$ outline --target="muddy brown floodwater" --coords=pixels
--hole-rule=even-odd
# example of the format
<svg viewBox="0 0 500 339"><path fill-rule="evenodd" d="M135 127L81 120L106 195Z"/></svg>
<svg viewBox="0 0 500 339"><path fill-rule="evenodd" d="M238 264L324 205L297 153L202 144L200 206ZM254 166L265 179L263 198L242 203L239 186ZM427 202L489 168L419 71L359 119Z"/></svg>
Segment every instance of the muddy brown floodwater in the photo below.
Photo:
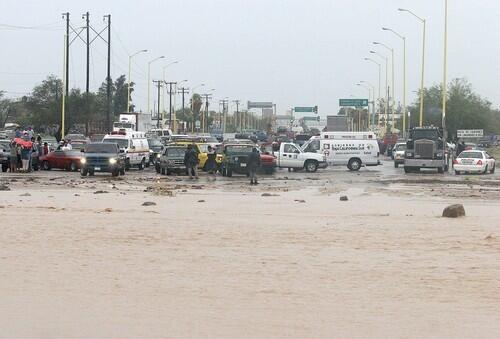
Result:
<svg viewBox="0 0 500 339"><path fill-rule="evenodd" d="M142 172L132 171L117 179L104 176L82 178L76 173L51 171L24 175L1 174L0 179L10 190L0 192L0 338L166 338L201 337L268 338L272 337L353 338L500 338L500 180L498 176L463 176L426 174L406 176L388 164L383 168L363 169L358 173L350 173L342 169L330 169L313 174L279 171L274 177L262 177L260 186L250 187L244 177L210 179L203 177L197 182L181 177L158 176L150 170ZM441 219L442 208L454 203L463 203L467 216L459 219ZM349 201L338 200L345 194Z"/></svg>

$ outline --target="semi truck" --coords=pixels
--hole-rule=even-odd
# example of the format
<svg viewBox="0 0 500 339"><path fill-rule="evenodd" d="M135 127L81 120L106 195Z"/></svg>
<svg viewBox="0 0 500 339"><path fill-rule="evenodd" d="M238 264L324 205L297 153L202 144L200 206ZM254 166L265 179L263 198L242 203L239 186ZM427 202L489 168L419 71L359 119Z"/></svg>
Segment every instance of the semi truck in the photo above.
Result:
<svg viewBox="0 0 500 339"><path fill-rule="evenodd" d="M409 130L409 137L407 141L407 148L405 152L404 169L405 173L409 173L415 171L419 171L423 168L432 168L437 169L438 173L443 173L448 171L449 165L449 154L446 141L446 136L442 128L432 127L415 127Z"/></svg>

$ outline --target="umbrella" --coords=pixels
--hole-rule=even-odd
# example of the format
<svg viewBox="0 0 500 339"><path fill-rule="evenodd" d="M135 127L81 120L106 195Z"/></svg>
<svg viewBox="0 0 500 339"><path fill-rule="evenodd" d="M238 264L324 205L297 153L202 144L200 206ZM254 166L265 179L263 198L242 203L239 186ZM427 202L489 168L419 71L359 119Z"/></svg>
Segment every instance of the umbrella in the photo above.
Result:
<svg viewBox="0 0 500 339"><path fill-rule="evenodd" d="M25 140L21 138L15 138L14 140L16 143L17 144L27 148L31 148L33 144L31 141Z"/></svg>

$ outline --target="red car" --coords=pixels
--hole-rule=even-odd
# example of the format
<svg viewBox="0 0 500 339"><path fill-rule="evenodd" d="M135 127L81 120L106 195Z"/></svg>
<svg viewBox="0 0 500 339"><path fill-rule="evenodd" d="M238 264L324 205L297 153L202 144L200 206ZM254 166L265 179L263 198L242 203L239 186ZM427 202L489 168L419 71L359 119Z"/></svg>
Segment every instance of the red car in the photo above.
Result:
<svg viewBox="0 0 500 339"><path fill-rule="evenodd" d="M47 153L48 154L40 158L43 170L50 170L54 168L60 169L64 169L70 171L78 171L81 167L80 161L82 154L79 150L58 150Z"/></svg>
<svg viewBox="0 0 500 339"><path fill-rule="evenodd" d="M261 163L261 170L266 174L273 174L276 168L276 157L273 155L266 152L262 152L260 153Z"/></svg>

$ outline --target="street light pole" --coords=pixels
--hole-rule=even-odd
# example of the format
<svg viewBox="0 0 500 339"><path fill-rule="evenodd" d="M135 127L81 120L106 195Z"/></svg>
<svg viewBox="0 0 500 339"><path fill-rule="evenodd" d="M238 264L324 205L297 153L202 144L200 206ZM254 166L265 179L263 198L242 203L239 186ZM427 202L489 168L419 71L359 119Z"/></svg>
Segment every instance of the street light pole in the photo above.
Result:
<svg viewBox="0 0 500 339"><path fill-rule="evenodd" d="M406 103L406 37L400 34L392 29L383 27L382 30L389 31L393 33L397 36L403 40L403 115L402 113L403 119L403 123L402 127L403 131L403 137L407 136L406 135L406 108L407 110Z"/></svg>
<svg viewBox="0 0 500 339"><path fill-rule="evenodd" d="M156 61L162 59L166 57L164 56L160 56L148 62L147 84L147 113L151 113L150 110L150 100L151 102L150 95L150 74L151 64Z"/></svg>
<svg viewBox="0 0 500 339"><path fill-rule="evenodd" d="M179 62L177 61L175 61L163 66L162 70L163 76L163 82L166 83L166 69L170 66ZM162 108L162 119L164 119L165 107L165 97L166 99L165 92L166 85L163 89L163 93Z"/></svg>
<svg viewBox="0 0 500 339"><path fill-rule="evenodd" d="M372 120L372 125L374 125L375 117L375 86L371 84L371 83L367 81L361 80L360 83L362 83L368 86L372 89Z"/></svg>
<svg viewBox="0 0 500 339"><path fill-rule="evenodd" d="M381 64L374 60L370 58L364 58L364 60L373 62L375 64L378 66L378 96L377 101L379 101L381 96ZM375 125L375 117L373 114L372 120L373 118L372 124ZM378 106L377 104L377 108L378 110Z"/></svg>
<svg viewBox="0 0 500 339"><path fill-rule="evenodd" d="M422 45L422 52L421 71L421 75L420 98L420 111L419 126L422 127L423 125L423 119L424 97L424 82L425 60L425 56L426 34L426 20L417 15L411 11L406 9L399 8L398 11L403 12L407 12L409 13L419 20L423 24Z"/></svg>
<svg viewBox="0 0 500 339"><path fill-rule="evenodd" d="M130 86L131 88L131 62L132 58L138 54L147 52L148 51L144 49L144 50L137 51L137 52L131 55L129 55L128 74L128 79L127 98L127 112L130 113L130 109L131 93Z"/></svg>
<svg viewBox="0 0 500 339"><path fill-rule="evenodd" d="M392 81L391 79L392 95L391 111L392 119L392 128L394 128L394 121L395 123L394 114L394 106L395 102L394 87L395 89L394 82L394 49L382 43L378 42L373 42L374 45L378 45L382 46L391 52L391 75Z"/></svg>
<svg viewBox="0 0 500 339"><path fill-rule="evenodd" d="M445 12L444 25L444 50L443 73L443 85L442 108L442 125L443 131L446 137L446 112L447 90L447 53L448 31L448 0L444 0L444 7Z"/></svg>
<svg viewBox="0 0 500 339"><path fill-rule="evenodd" d="M369 101L370 101L371 97L371 88L366 85L365 84L360 82L355 85L360 86L368 90L369 97ZM370 115L369 108L369 102L368 104L368 116ZM358 127L359 131L361 128L359 125ZM369 117L368 120L369 122Z"/></svg>
<svg viewBox="0 0 500 339"><path fill-rule="evenodd" d="M385 68L386 72L385 76L386 84L384 93L385 97L385 101L384 124L385 129L387 132L387 128L388 108L389 93L388 82L388 58L385 56L375 51L370 51L370 53L375 54L384 59L385 59Z"/></svg>

